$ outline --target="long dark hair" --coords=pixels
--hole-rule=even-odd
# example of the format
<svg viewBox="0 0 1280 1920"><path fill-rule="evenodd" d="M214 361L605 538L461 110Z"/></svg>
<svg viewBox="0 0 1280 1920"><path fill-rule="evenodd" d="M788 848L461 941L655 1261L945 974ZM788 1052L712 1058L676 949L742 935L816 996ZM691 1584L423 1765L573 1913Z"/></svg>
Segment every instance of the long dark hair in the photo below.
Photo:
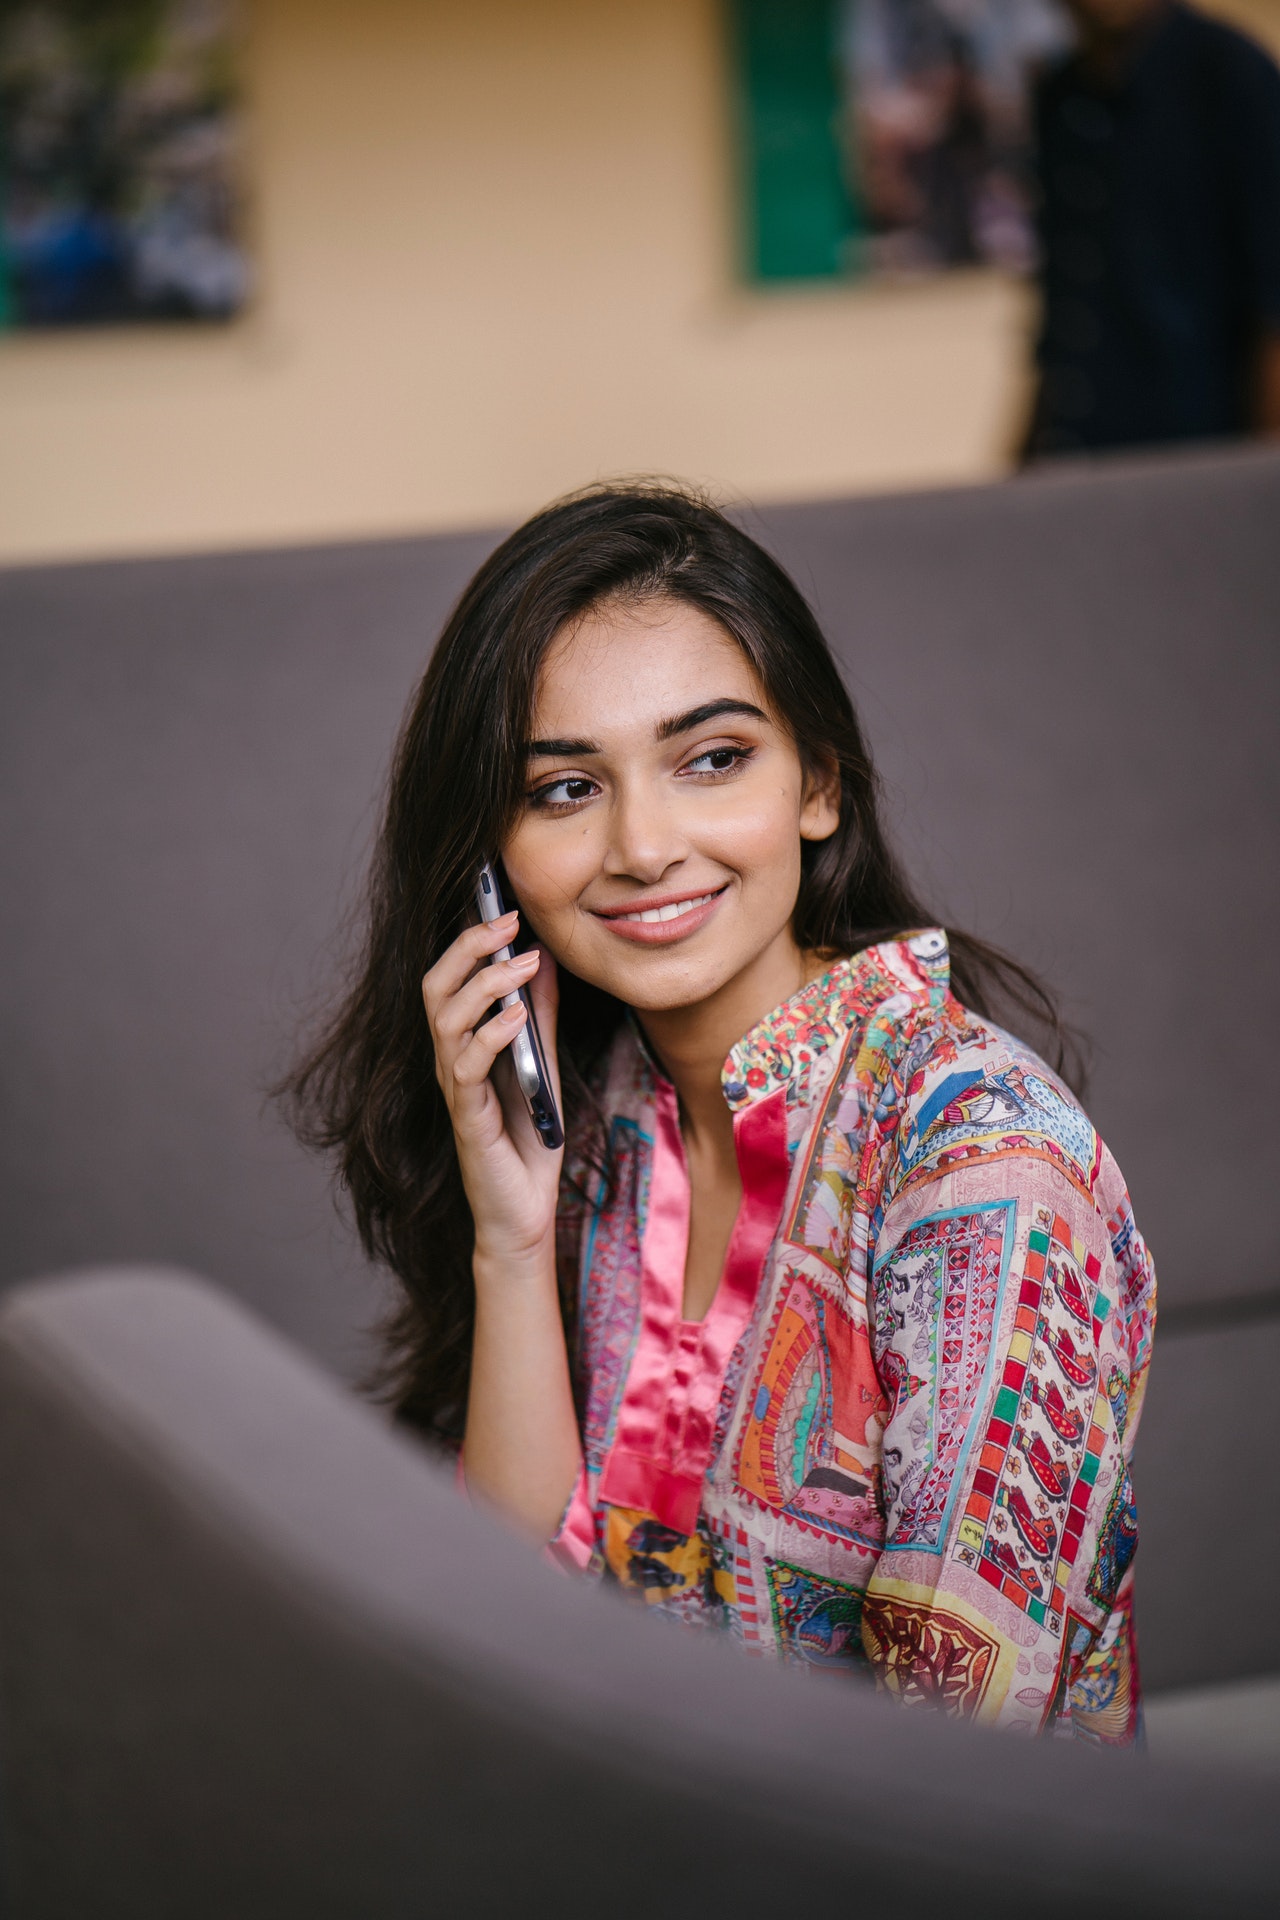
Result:
<svg viewBox="0 0 1280 1920"><path fill-rule="evenodd" d="M404 1290L388 1325L384 1388L404 1419L441 1438L456 1438L464 1418L474 1307L471 1267L473 1231L421 1000L420 977L466 924L477 866L503 846L524 795L525 755L540 665L554 637L569 623L606 600L668 596L709 614L741 646L810 772L840 771L840 822L831 839L805 844L792 932L802 950L839 957L934 920L901 873L880 823L876 777L854 709L814 615L790 577L758 544L701 496L672 486L639 483L595 487L548 507L503 542L474 576L445 627L401 730L369 885L363 948L345 997L315 1044L280 1089L300 1138L334 1157L367 1253L390 1268ZM958 998L984 1017L1003 1013L1033 1033L1058 1069L1065 1070L1066 1033L1046 989L1024 968L968 934L951 931L952 977ZM596 1115L591 1078L624 1012L619 1002L562 971L559 1046L570 1145ZM560 1281L567 1326L572 1333L572 1276L566 1256Z"/></svg>

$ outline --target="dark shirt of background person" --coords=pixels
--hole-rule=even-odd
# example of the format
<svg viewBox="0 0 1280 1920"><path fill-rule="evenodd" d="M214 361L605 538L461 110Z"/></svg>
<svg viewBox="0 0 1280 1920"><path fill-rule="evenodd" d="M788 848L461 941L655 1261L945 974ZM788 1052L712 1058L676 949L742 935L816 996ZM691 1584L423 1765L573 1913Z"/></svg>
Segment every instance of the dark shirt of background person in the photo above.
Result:
<svg viewBox="0 0 1280 1920"><path fill-rule="evenodd" d="M1079 49L1047 72L1036 89L1035 112L1040 190L1042 325L1037 349L1038 383L1024 457L1280 431L1280 71L1264 51L1242 34L1173 0L1067 0L1078 29Z"/></svg>

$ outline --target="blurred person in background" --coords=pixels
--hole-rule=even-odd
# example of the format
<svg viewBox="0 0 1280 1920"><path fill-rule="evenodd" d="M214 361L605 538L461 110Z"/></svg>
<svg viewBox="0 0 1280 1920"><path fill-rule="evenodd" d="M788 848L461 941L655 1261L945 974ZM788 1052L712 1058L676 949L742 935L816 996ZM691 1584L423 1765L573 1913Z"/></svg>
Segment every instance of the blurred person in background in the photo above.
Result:
<svg viewBox="0 0 1280 1920"><path fill-rule="evenodd" d="M1079 32L1077 48L1043 74L1035 99L1040 208L1042 323L1036 353L1038 378L1023 458L1109 448L1280 432L1280 72L1263 49L1234 29L1172 0L1066 0Z"/></svg>

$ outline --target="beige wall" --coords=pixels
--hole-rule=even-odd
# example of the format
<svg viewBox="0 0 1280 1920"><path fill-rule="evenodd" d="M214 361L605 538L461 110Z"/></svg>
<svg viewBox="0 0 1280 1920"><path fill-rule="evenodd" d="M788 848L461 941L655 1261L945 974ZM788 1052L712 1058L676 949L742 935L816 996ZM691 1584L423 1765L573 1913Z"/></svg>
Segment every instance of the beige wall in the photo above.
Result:
<svg viewBox="0 0 1280 1920"><path fill-rule="evenodd" d="M599 474L657 469L707 481L733 496L765 499L977 479L999 472L1021 401L1028 298L1016 283L981 273L910 287L751 293L734 285L720 11L712 0L246 0L254 247L261 285L252 315L233 327L15 336L0 341L0 560L125 553L441 529L503 521ZM1280 0L1244 0L1270 38L1280 41Z"/></svg>

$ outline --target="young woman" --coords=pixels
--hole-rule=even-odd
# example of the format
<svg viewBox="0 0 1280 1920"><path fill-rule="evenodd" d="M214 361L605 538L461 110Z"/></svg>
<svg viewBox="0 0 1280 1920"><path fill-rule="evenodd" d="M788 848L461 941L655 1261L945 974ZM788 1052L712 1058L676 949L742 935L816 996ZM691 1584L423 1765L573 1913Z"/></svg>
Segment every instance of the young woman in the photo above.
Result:
<svg viewBox="0 0 1280 1920"><path fill-rule="evenodd" d="M464 1447L466 1486L561 1560L689 1623L723 1626L748 1650L820 1666L870 1669L888 1692L1009 1726L1122 1744L1134 1738L1139 1708L1129 1600L1136 1527L1128 1470L1154 1318L1154 1276L1117 1167L1061 1078L988 1016L994 1003L1057 1024L1033 978L972 938L933 927L894 863L877 816L875 777L847 694L809 608L779 565L708 503L667 487L594 489L536 515L485 562L448 623L403 729L373 878L365 957L347 1004L291 1085L303 1133L336 1154L367 1248L402 1284L389 1341L398 1406L405 1420ZM526 1014L494 1008L529 986L566 1118L567 1153L546 1149L525 1114L506 1053ZM515 912L493 927L472 924L477 869L499 857Z"/></svg>

